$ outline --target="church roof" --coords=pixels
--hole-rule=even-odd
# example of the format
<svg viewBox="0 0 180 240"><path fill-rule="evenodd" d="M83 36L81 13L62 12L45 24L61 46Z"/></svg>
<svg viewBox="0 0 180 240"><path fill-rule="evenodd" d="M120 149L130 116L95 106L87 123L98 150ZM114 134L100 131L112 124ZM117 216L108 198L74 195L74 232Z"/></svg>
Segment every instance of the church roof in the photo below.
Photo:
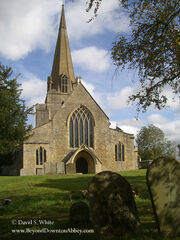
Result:
<svg viewBox="0 0 180 240"><path fill-rule="evenodd" d="M61 74L65 74L70 80L70 81L75 82L74 72L72 63L71 54L67 32L65 16L64 9L64 5L62 5L62 9L60 23L58 35L57 39L56 46L53 63L51 75L53 80L53 85L54 85L56 89L58 85L58 79Z"/></svg>

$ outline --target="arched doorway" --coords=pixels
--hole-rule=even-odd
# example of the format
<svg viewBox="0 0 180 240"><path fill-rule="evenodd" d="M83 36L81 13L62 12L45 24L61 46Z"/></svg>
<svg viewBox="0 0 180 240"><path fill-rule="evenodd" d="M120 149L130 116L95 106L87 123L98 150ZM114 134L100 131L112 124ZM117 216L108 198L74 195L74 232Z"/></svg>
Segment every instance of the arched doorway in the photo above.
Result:
<svg viewBox="0 0 180 240"><path fill-rule="evenodd" d="M77 159L76 164L76 173L80 173L87 174L88 172L88 164L86 159L82 157L81 157Z"/></svg>

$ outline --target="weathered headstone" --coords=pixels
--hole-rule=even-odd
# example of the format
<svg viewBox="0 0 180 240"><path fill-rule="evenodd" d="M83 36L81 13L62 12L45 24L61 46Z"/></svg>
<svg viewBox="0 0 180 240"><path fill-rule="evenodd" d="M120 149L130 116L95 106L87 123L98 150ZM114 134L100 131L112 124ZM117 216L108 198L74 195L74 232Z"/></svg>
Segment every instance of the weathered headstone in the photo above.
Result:
<svg viewBox="0 0 180 240"><path fill-rule="evenodd" d="M99 239L113 239L117 237L121 238L128 238L130 234L135 233L139 230L140 225L138 216L136 206L130 184L128 182L125 178L118 174L113 172L108 171L104 171L99 173L93 177L92 181L89 186L89 191L90 211L92 215L92 222L94 226L94 229Z"/></svg>
<svg viewBox="0 0 180 240"><path fill-rule="evenodd" d="M73 204L72 205L70 209L70 222L75 225L84 225L89 223L89 206L84 202L80 201L78 202L77 202Z"/></svg>
<svg viewBox="0 0 180 240"><path fill-rule="evenodd" d="M151 198L154 214L157 222L158 230L165 236L175 236L180 235L180 163L173 159L164 158L162 157L152 162L147 171L147 182Z"/></svg>

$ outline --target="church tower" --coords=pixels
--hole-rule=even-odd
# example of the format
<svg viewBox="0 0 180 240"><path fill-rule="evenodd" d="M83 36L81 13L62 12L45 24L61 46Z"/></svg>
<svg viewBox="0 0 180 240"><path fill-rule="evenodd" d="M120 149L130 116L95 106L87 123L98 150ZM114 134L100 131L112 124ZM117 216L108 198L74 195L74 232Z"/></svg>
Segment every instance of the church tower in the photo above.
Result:
<svg viewBox="0 0 180 240"><path fill-rule="evenodd" d="M47 83L47 93L46 97L45 104L36 104L36 127L40 126L52 119L59 107L59 105L64 104L64 103L68 97L72 92L77 85L77 78L75 79L69 43L67 32L65 16L64 9L64 5L62 5L62 9L56 46L55 50L54 57L51 74L48 78Z"/></svg>

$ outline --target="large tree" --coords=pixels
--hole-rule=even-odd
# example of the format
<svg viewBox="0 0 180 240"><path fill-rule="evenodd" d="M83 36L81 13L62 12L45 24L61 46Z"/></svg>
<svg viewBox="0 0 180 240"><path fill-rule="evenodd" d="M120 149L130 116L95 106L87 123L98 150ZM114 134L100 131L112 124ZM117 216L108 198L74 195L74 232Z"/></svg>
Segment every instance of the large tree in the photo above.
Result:
<svg viewBox="0 0 180 240"><path fill-rule="evenodd" d="M148 127L142 127L138 134L136 138L136 142L138 147L138 152L142 160L153 160L159 157L163 156L167 157L171 157L175 158L176 152L176 146L172 142L167 140L162 130L159 128L153 125L149 125Z"/></svg>
<svg viewBox="0 0 180 240"><path fill-rule="evenodd" d="M180 0L119 0L121 6L129 15L131 32L126 34L119 34L117 41L112 44L111 55L112 59L117 68L123 69L126 67L130 69L138 69L139 81L141 85L140 90L131 96L129 100L136 101L137 105L137 110L141 110L146 111L150 105L154 104L157 109L160 109L166 106L167 102L167 94L166 96L167 89L179 95L180 91L180 86L179 82L180 78ZM87 0L88 6L87 11L93 8L95 16L97 16L98 10L103 0Z"/></svg>
<svg viewBox="0 0 180 240"><path fill-rule="evenodd" d="M7 163L11 163L12 153L16 150L18 146L22 144L23 142L28 136L32 126L26 124L28 116L32 111L32 108L27 108L24 101L20 98L21 92L20 86L17 82L17 77L12 77L13 73L12 69L3 65L0 62L0 165Z"/></svg>

